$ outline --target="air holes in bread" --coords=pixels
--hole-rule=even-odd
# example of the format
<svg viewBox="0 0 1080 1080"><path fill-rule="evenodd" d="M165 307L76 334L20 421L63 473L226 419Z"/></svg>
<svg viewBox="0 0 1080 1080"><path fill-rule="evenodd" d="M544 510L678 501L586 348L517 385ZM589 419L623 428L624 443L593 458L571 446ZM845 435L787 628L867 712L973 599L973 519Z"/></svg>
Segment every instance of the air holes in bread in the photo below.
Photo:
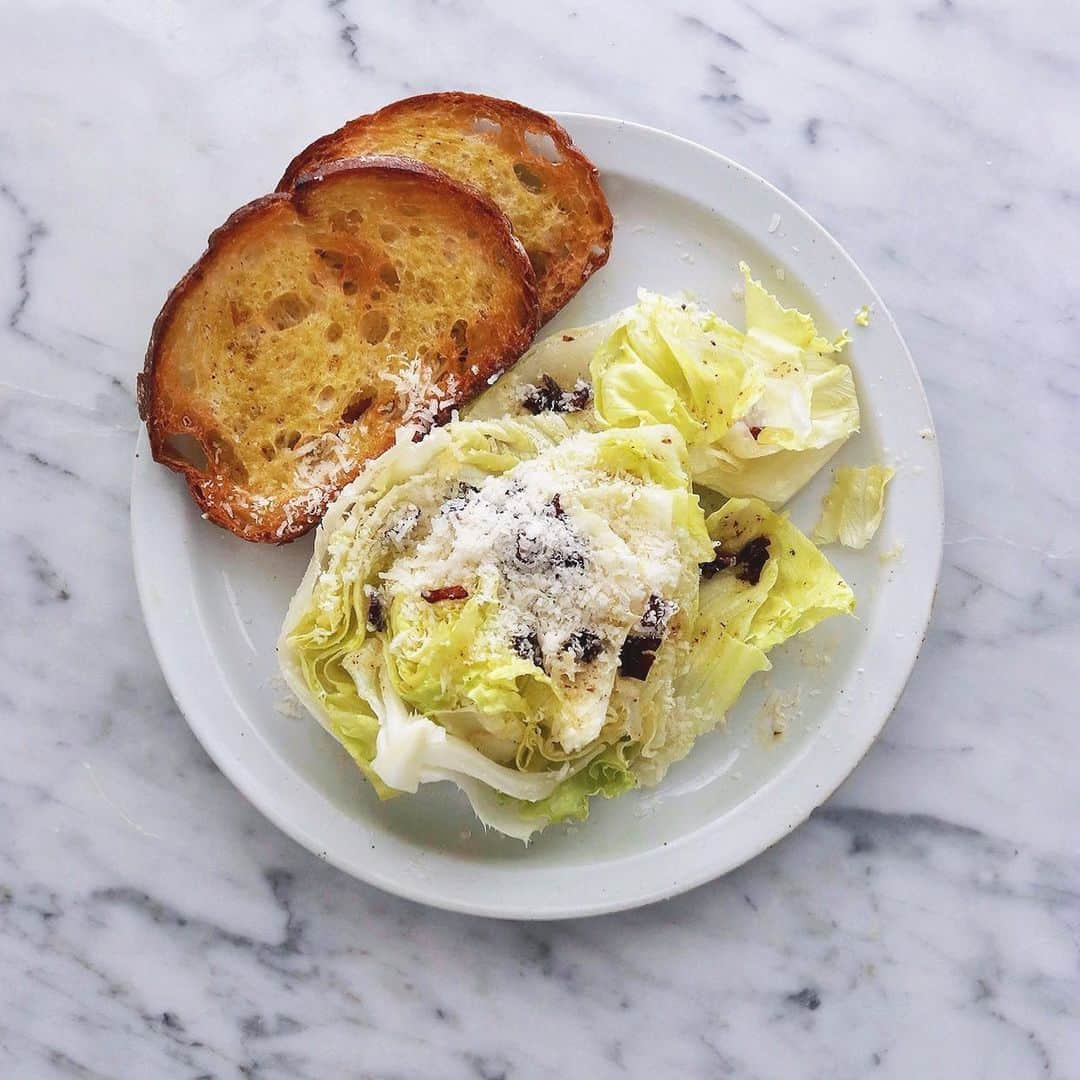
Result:
<svg viewBox="0 0 1080 1080"><path fill-rule="evenodd" d="M379 279L390 288L394 290L398 290L400 282L396 268L391 263L387 263L379 268Z"/></svg>
<svg viewBox="0 0 1080 1080"><path fill-rule="evenodd" d="M468 355L468 347L467 334L468 324L466 320L458 319L453 324L450 331L453 342L456 348L458 359L463 361Z"/></svg>
<svg viewBox="0 0 1080 1080"><path fill-rule="evenodd" d="M529 249L527 253L530 262L533 268L535 275L539 278L545 273L548 265L548 257L547 253L539 250Z"/></svg>
<svg viewBox="0 0 1080 1080"><path fill-rule="evenodd" d="M353 394L341 415L342 423L351 424L361 419L371 406L374 400L373 395L369 392L359 391Z"/></svg>
<svg viewBox="0 0 1080 1080"><path fill-rule="evenodd" d="M325 331L325 336L327 341L332 342L338 341L342 336L343 331L341 325L336 322L331 322L327 327Z"/></svg>
<svg viewBox="0 0 1080 1080"><path fill-rule="evenodd" d="M208 457L202 444L194 437L185 433L173 433L168 436L165 442L166 449L176 460L189 465L201 472L205 471L209 463Z"/></svg>
<svg viewBox="0 0 1080 1080"><path fill-rule="evenodd" d="M346 256L341 252L333 250L317 249L316 253L321 260L329 266L332 270L340 271L344 268L346 260Z"/></svg>
<svg viewBox="0 0 1080 1080"><path fill-rule="evenodd" d="M389 331L389 320L385 313L376 309L365 313L361 320L360 327L365 340L370 344L377 344L383 340Z"/></svg>
<svg viewBox="0 0 1080 1080"><path fill-rule="evenodd" d="M502 129L502 125L486 117L478 116L473 121L473 131L478 134L496 134L500 133Z"/></svg>
<svg viewBox="0 0 1080 1080"><path fill-rule="evenodd" d="M554 164L560 163L563 159L562 155L550 133L526 130L524 134L525 143L531 152L548 162Z"/></svg>
<svg viewBox="0 0 1080 1080"><path fill-rule="evenodd" d="M336 389L332 386L328 385L323 387L315 398L315 406L321 412L327 412L333 405L337 396Z"/></svg>
<svg viewBox="0 0 1080 1080"><path fill-rule="evenodd" d="M523 163L519 162L513 166L513 170L520 184L529 191L533 193L540 193L544 187L544 183L541 177L536 174L530 167Z"/></svg>
<svg viewBox="0 0 1080 1080"><path fill-rule="evenodd" d="M294 292L287 292L278 296L270 302L266 309L266 317L273 328L280 331L292 328L308 317L312 309L310 305L300 296Z"/></svg>
<svg viewBox="0 0 1080 1080"><path fill-rule="evenodd" d="M398 238L401 234L401 230L395 225L391 223L384 223L379 225L379 234L381 239L385 242L389 243Z"/></svg>

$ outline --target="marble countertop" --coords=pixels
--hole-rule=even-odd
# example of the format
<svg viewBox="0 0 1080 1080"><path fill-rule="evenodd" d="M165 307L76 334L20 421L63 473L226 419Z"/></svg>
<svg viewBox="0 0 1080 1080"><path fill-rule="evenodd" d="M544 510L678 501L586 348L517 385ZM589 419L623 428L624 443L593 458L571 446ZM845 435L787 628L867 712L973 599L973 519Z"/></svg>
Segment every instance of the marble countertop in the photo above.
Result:
<svg viewBox="0 0 1080 1080"><path fill-rule="evenodd" d="M1080 650L1080 326L1078 322L1080 14L1068 0L888 0L496 4L480 0L179 2L8 2L0 11L0 493L0 717L0 1074L18 1077L522 1077L561 1076L1066 1077L1080 1075L1080 716L1075 683ZM826 225L855 256L892 308L918 361L935 414L947 480L947 536L941 586L926 649L882 738L850 780L803 828L742 869L676 900L622 915L556 924L502 924L426 910L353 881L301 849L261 817L207 759L172 702L143 629L129 558L128 487L138 423L132 389L153 314L212 226L273 183L294 148L348 117L412 92L445 87L483 90L548 108L616 115L674 131L720 149L773 181Z"/></svg>

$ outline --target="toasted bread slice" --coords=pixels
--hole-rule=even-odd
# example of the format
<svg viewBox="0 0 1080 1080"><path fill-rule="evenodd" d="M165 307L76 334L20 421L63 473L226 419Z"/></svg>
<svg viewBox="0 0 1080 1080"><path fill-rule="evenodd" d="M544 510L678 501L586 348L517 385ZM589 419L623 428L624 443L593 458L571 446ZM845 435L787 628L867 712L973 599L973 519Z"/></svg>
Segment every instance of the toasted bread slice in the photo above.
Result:
<svg viewBox="0 0 1080 1080"><path fill-rule="evenodd" d="M473 94L453 92L429 94L402 100L354 120L310 145L292 161L278 186L278 191L289 191L302 176L318 171L336 159L381 153L402 154L429 163L458 180L472 184L484 191L507 215L529 255L536 273L543 321L553 316L608 259L613 229L612 216L592 163L576 148L567 132L550 117L509 101Z"/></svg>
<svg viewBox="0 0 1080 1080"><path fill-rule="evenodd" d="M297 538L319 521L328 503L364 464L392 444L399 427L412 425L420 434L478 393L521 355L537 330L539 312L533 271L506 218L489 200L424 164L387 157L338 163L288 193L265 196L240 209L210 237L207 251L173 290L155 323L137 393L155 459L183 474L207 517L249 541L284 542Z"/></svg>

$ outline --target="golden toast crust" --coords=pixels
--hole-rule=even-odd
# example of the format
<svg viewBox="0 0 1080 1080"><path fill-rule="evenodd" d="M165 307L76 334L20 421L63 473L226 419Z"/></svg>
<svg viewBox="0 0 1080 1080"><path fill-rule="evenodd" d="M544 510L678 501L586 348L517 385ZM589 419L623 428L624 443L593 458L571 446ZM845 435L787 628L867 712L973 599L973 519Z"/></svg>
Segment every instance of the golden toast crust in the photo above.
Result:
<svg viewBox="0 0 1080 1080"><path fill-rule="evenodd" d="M211 234L205 253L174 287L154 324L143 371L138 378L138 400L155 459L182 474L206 517L246 540L283 543L296 538L316 525L331 500L368 460L391 445L400 426L421 433L481 391L525 352L540 322L533 268L504 215L490 200L427 165L395 156L331 162L316 175L300 178L291 192L264 196L241 208Z"/></svg>
<svg viewBox="0 0 1080 1080"><path fill-rule="evenodd" d="M289 165L276 190L289 191L304 176L326 168L333 160L373 153L396 153L428 162L458 180L482 189L506 214L534 264L543 320L551 318L609 258L613 226L611 213L599 183L597 170L573 143L568 133L552 118L511 101L461 92L444 92L408 98L346 123L342 128L319 139L298 154Z"/></svg>

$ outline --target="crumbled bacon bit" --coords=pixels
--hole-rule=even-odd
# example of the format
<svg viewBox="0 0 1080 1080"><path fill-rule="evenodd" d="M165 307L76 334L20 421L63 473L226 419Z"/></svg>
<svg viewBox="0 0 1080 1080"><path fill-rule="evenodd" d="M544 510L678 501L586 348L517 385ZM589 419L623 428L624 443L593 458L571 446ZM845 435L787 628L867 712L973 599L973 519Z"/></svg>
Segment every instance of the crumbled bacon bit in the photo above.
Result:
<svg viewBox="0 0 1080 1080"><path fill-rule="evenodd" d="M714 546L715 555L714 559L707 563L699 564L699 568L703 577L709 580L722 570L729 568L735 564L735 556L724 554L721 549L721 545L717 543Z"/></svg>
<svg viewBox="0 0 1080 1080"><path fill-rule="evenodd" d="M637 628L633 629L624 641L619 658L619 672L622 676L643 681L647 678L668 628L668 623L679 607L675 602L654 594L649 597Z"/></svg>
<svg viewBox="0 0 1080 1080"><path fill-rule="evenodd" d="M749 426L749 432L752 438L756 441L762 430L761 426Z"/></svg>
<svg viewBox="0 0 1080 1080"><path fill-rule="evenodd" d="M710 563L700 564L701 573L707 580L723 570L735 567L738 578L752 585L757 584L769 556L769 539L763 535L749 541L734 555L724 553L719 544L715 544L716 557Z"/></svg>
<svg viewBox="0 0 1080 1080"><path fill-rule="evenodd" d="M538 635L535 631L514 635L511 642L514 651L519 657L530 662L543 671L543 655Z"/></svg>
<svg viewBox="0 0 1080 1080"><path fill-rule="evenodd" d="M435 603L448 600L463 600L468 598L469 594L467 589L460 585L451 585L422 591L421 596L427 603Z"/></svg>
<svg viewBox="0 0 1080 1080"><path fill-rule="evenodd" d="M669 621L678 609L678 605L674 601L666 599L656 594L651 594L647 602L644 611L638 624L645 632L665 634Z"/></svg>
<svg viewBox="0 0 1080 1080"><path fill-rule="evenodd" d="M530 386L522 399L522 403L527 410L536 416L545 411L554 411L557 403L562 397L562 389L553 377L545 373L540 377L538 385Z"/></svg>
<svg viewBox="0 0 1080 1080"><path fill-rule="evenodd" d="M766 536L762 535L751 540L741 548L735 557L736 569L736 576L752 585L758 584L761 574L768 559L770 542Z"/></svg>
<svg viewBox="0 0 1080 1080"><path fill-rule="evenodd" d="M386 616L384 604L380 593L372 586L366 585L364 590L368 600L368 607L366 615L366 628L371 632L382 632L386 627Z"/></svg>
<svg viewBox="0 0 1080 1080"><path fill-rule="evenodd" d="M582 663L590 663L598 657L603 650L603 642L599 635L588 629L583 628L576 631L570 635L563 647Z"/></svg>
<svg viewBox="0 0 1080 1080"><path fill-rule="evenodd" d="M586 382L580 379L570 391L564 391L558 382L549 374L545 373L540 378L537 385L528 385L521 400L524 407L535 416L546 411L561 413L580 411L586 408L592 401L592 387Z"/></svg>
<svg viewBox="0 0 1080 1080"><path fill-rule="evenodd" d="M581 379L571 391L563 395L562 407L557 410L563 412L583 411L592 403L592 387Z"/></svg>
<svg viewBox="0 0 1080 1080"><path fill-rule="evenodd" d="M619 674L624 677L644 681L647 677L656 659L656 653L663 641L663 636L654 634L645 635L633 634L626 638L620 653L619 662Z"/></svg>

